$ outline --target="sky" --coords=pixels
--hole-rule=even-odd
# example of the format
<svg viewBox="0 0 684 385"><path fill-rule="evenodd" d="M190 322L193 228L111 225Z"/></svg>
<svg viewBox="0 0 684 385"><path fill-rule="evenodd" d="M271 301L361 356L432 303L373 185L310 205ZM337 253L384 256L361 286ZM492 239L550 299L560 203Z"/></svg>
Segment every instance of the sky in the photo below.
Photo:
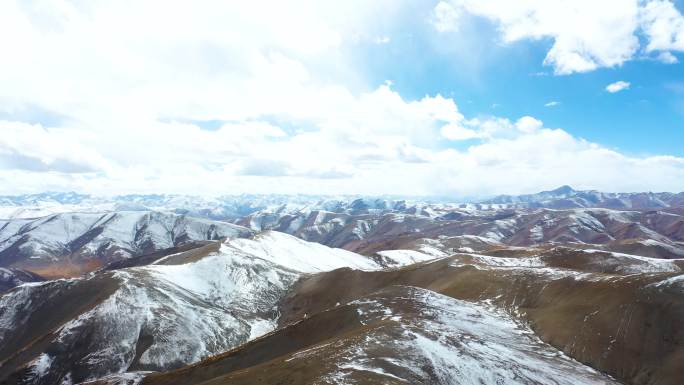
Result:
<svg viewBox="0 0 684 385"><path fill-rule="evenodd" d="M0 0L0 194L66 191L104 195L147 193L214 195L250 193L391 195L471 197L538 192L563 185L614 192L684 191L684 2L677 0L516 0L240 1L206 1Z"/></svg>

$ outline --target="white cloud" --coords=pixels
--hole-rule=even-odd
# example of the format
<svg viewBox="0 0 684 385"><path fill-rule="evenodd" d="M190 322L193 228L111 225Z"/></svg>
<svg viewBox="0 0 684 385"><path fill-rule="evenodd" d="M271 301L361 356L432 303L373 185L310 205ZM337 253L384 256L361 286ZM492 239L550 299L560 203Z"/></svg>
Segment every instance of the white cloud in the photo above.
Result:
<svg viewBox="0 0 684 385"><path fill-rule="evenodd" d="M515 125L517 129L524 133L532 133L542 128L543 122L533 117L529 116L524 116L517 121Z"/></svg>
<svg viewBox="0 0 684 385"><path fill-rule="evenodd" d="M562 75L593 70L604 67L616 67L634 58L640 49L639 36L645 35L647 42L646 51L684 51L684 18L670 0L606 0L598 2L590 0L537 0L519 1L497 0L452 0L450 9L441 2L435 8L435 15L448 9L450 13L457 15L465 13L486 18L495 22L498 26L504 43L510 43L522 40L538 40L549 39L552 43L543 63L552 66L556 74ZM449 18L442 18L440 23L434 26L439 31L449 30ZM458 24L457 18L453 18L454 26Z"/></svg>
<svg viewBox="0 0 684 385"><path fill-rule="evenodd" d="M644 32L649 41L646 48L649 52L658 50L667 51L684 51L684 18L671 1L667 0L652 0L645 3L641 16Z"/></svg>
<svg viewBox="0 0 684 385"><path fill-rule="evenodd" d="M446 160L442 172L443 180L448 181L450 187L460 186L460 190L463 194L476 193L478 189L491 192L512 191L539 191L539 181L543 181L549 185L561 185L566 181L570 181L572 185L587 186L606 191L637 191L644 190L644 186L654 186L653 189L676 191L682 187L658 178L666 178L669 172L676 181L684 177L684 159L672 157L651 157L643 158L629 157L601 146L574 137L559 129L541 129L531 133L508 139L494 139L470 148L466 152L449 154L450 160ZM467 182L477 180L477 188Z"/></svg>
<svg viewBox="0 0 684 385"><path fill-rule="evenodd" d="M81 139L93 135L87 132L75 131L63 131L45 128L39 125L34 125L18 122L0 121L0 169L13 169L42 172L47 171L54 171L68 173L81 173L105 171L111 168L110 162L103 157L94 149L82 144Z"/></svg>
<svg viewBox="0 0 684 385"><path fill-rule="evenodd" d="M561 103L558 101L551 101L544 104L545 107L555 107L560 105Z"/></svg>
<svg viewBox="0 0 684 385"><path fill-rule="evenodd" d="M677 57L672 54L671 52L667 51L663 51L657 56L657 60L666 64L674 64L678 63L678 61Z"/></svg>
<svg viewBox="0 0 684 385"><path fill-rule="evenodd" d="M449 124L441 127L441 133L444 138L451 140L457 141L471 139L475 138L479 138L480 136L475 130L468 128L463 127L457 124Z"/></svg>
<svg viewBox="0 0 684 385"><path fill-rule="evenodd" d="M465 117L454 100L437 94L408 100L389 85L370 85L356 66L358 61L343 53L362 39L371 44L388 32L377 30L377 13L391 12L397 1L350 1L334 5L302 0L296 3L199 1L191 6L173 2L70 2L56 0L39 3L0 1L0 43L4 47L0 66L0 110L50 111L60 118L33 125L18 121L0 121L0 193L69 189L95 193L152 192L210 194L253 192L271 193L464 194L512 193L544 188L551 184L569 184L614 190L674 189L684 182L682 159L671 157L630 157L574 137L563 130L545 128L540 120L527 115L516 120L493 116ZM538 32L530 32L520 8L507 2L516 16L501 22L507 40L547 37L553 27L546 21ZM562 32L553 34L559 57L574 52L582 56L604 46L588 46L578 51L585 36ZM445 1L441 15L444 31L458 24L458 9L451 14ZM613 53L589 58L600 66L621 54ZM590 19L587 33L602 32ZM213 129L202 129L201 121L214 121ZM478 13L489 14L495 11L482 5Z"/></svg>
<svg viewBox="0 0 684 385"><path fill-rule="evenodd" d="M458 30L459 10L449 3L445 1L440 1L433 9L432 17L430 21L436 30L440 32L449 32Z"/></svg>
<svg viewBox="0 0 684 385"><path fill-rule="evenodd" d="M540 120L527 116L514 122L500 118L461 120L443 125L434 120L435 130L424 132L435 140L442 135L451 140L476 139L476 143L463 150L419 146L408 141L409 136L371 130L350 132L322 128L284 137L269 130L249 130L258 123L228 124L216 131L206 131L192 125L173 123L160 123L138 139L139 145L126 145L122 154L112 148L103 164L100 156L89 156L87 149L93 146L97 153L107 153L107 147L120 145L107 138L83 138L67 129L49 129L49 143L70 144L70 149L51 148L53 159L77 159L71 163L85 164L105 172L84 172L54 167L47 170L32 169L17 165L0 168L3 192L34 191L49 189L72 189L97 193L148 192L215 194L250 192L273 193L355 193L378 194L389 193L413 195L428 194L457 194L461 195L527 192L541 189L554 184L569 184L607 190L677 190L684 179L684 159L673 157L631 157L575 137L560 129L544 128ZM411 103L416 114L427 122L444 112L430 102L403 102L403 109L412 110ZM374 96L394 97L393 91L376 91ZM49 149L39 149L35 157L50 155ZM31 131L30 136L39 137L43 134Z"/></svg>
<svg viewBox="0 0 684 385"><path fill-rule="evenodd" d="M630 82L622 81L617 81L615 82L610 84L605 87L605 90L610 93L616 93L630 88L631 84Z"/></svg>

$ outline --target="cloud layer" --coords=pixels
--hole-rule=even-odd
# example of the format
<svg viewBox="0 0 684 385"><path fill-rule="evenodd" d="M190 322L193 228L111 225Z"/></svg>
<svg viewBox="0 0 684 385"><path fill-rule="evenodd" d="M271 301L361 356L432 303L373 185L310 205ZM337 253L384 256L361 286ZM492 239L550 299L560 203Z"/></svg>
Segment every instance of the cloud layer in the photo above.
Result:
<svg viewBox="0 0 684 385"><path fill-rule="evenodd" d="M464 116L454 99L436 93L412 100L404 97L389 84L369 84L355 60L344 53L362 43L390 45L393 40L377 29L376 14L398 12L399 2L348 2L334 6L313 1L291 3L200 1L191 6L173 2L75 2L54 0L38 2L0 2L0 43L5 52L0 67L0 189L2 193L68 189L103 194L142 192L217 194L250 192L347 194L462 195L527 192L563 185L610 190L676 190L684 180L684 159L666 156L630 156L574 136L559 128L548 128L536 117ZM637 25L651 25L648 51L679 50L678 17L665 3L620 7L620 15L609 16L598 9L584 32L570 31L570 22L550 5L533 9L504 2L474 2L442 3L422 22L446 33L459 26L460 8L499 22L505 40L554 38L554 45L546 59L560 73L617 65L634 56L639 42L631 38ZM590 34L602 34L605 28L611 30L604 42L588 43ZM581 2L565 16L583 14ZM659 26L664 13L675 25ZM509 16L499 15L497 5L506 8Z"/></svg>

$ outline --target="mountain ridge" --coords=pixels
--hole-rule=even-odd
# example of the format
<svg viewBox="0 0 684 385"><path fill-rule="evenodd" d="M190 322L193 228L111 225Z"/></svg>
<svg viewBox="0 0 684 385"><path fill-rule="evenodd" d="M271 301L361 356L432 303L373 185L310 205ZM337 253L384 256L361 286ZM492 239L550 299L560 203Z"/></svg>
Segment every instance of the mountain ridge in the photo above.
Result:
<svg viewBox="0 0 684 385"><path fill-rule="evenodd" d="M164 211L216 220L234 220L262 210L291 209L300 208L319 209L336 212L357 212L370 209L381 210L413 209L420 210L421 206L446 204L454 207L493 210L506 208L589 208L638 209L653 209L673 207L684 207L684 192L632 192L614 193L595 190L576 190L567 185L555 189L531 194L513 195L500 195L490 198L460 199L446 196L434 197L367 196L351 195L303 195L257 194L226 195L210 197L176 194L136 194L105 196L98 196L73 192L49 192L30 194L0 196L0 218L34 218L61 212L96 211Z"/></svg>

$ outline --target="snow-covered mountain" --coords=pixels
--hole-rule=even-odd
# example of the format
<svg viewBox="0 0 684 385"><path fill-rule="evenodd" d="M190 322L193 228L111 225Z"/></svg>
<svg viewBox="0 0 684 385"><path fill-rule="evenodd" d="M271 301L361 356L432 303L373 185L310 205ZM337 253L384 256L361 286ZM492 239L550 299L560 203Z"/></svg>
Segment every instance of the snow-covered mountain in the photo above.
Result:
<svg viewBox="0 0 684 385"><path fill-rule="evenodd" d="M331 384L616 384L680 384L679 358L683 351L681 333L672 325L684 321L682 261L669 261L611 253L565 249L530 257L496 257L479 254L461 254L420 263L399 269L366 271L342 269L305 276L297 282L280 304L280 328L233 350L212 357L197 364L164 373L127 373L126 378L137 376L143 385L174 384ZM110 382L123 377L110 377Z"/></svg>
<svg viewBox="0 0 684 385"><path fill-rule="evenodd" d="M677 385L677 357L684 352L680 333L670 326L684 322L681 278L684 260L665 260L617 253L561 247L545 250L531 248L499 249L500 257L474 252L447 252L436 242L424 244L420 251L395 249L378 252L374 258L305 241L283 233L266 231L249 238L231 238L216 248L204 247L143 259L146 264L116 270L102 270L82 278L23 284L0 297L0 381L10 384L59 384L95 380L99 384L139 383L143 384L256 383L396 383L539 384L553 383L612 384L617 382L602 371L630 384ZM482 240L468 236L474 245Z"/></svg>
<svg viewBox="0 0 684 385"><path fill-rule="evenodd" d="M592 190L578 191L566 185L553 190L533 194L521 195L503 195L490 199L478 202L481 207L516 208L552 208L556 209L577 208L600 208L623 209L658 209L670 207L679 207L684 206L684 192L678 193L663 192L659 193L648 192L632 193L609 193Z"/></svg>
<svg viewBox="0 0 684 385"><path fill-rule="evenodd" d="M160 375L150 375L142 384L172 384L227 383L241 385L259 383L272 384L509 384L612 385L618 382L569 358L556 349L538 339L528 327L504 313L487 306L459 300L417 287L393 286L316 314L232 352L218 356L194 366ZM283 344L286 335L292 337Z"/></svg>
<svg viewBox="0 0 684 385"><path fill-rule="evenodd" d="M235 220L257 212L268 212L281 215L301 211L322 211L351 214L392 212L434 217L447 214L457 209L488 211L515 208L548 208L557 209L580 208L604 208L641 210L684 207L684 193L653 192L627 193L609 193L592 190L578 191L566 185L554 190L524 195L504 195L484 200L463 200L440 197L433 198L425 197L380 197L249 194L208 197L166 194L142 194L111 196L106 197L80 194L72 192L50 192L10 196L0 196L0 218L35 218L57 213L70 212L135 211L161 211L217 220Z"/></svg>
<svg viewBox="0 0 684 385"><path fill-rule="evenodd" d="M120 211L113 212L61 213L35 219L22 219L0 220L0 267L10 267L27 269L46 277L57 277L72 276L94 270L110 262L128 258L183 244L194 240L215 240L228 237L238 237L249 236L253 232L239 226L227 223L169 213L142 211Z"/></svg>
<svg viewBox="0 0 684 385"><path fill-rule="evenodd" d="M135 370L165 370L195 362L210 355L225 351L274 329L277 324L277 304L298 278L307 273L326 271L343 267L372 270L382 267L366 257L353 253L303 241L285 234L266 232L249 239L230 239L218 251L184 264L175 264L174 258L164 257L149 265L113 271L105 271L83 278L51 281L19 286L0 298L0 378L13 374L11 378L14 383L39 384L75 383L116 373Z"/></svg>
<svg viewBox="0 0 684 385"><path fill-rule="evenodd" d="M410 244L423 243L439 244L442 251L447 252L464 248L485 249L506 246L523 247L572 243L584 247L603 248L654 257L675 258L684 257L684 215L662 211L625 211L606 209L522 209L490 211L451 209L448 213L436 216L390 212L385 211L360 214L338 213L321 210L305 210L281 212L259 211L236 222L254 229L271 229L295 235L303 239L368 254L384 249L407 248ZM439 210L446 210L444 206L439 206Z"/></svg>
<svg viewBox="0 0 684 385"><path fill-rule="evenodd" d="M337 212L359 213L371 211L392 210L411 210L404 199L364 198L344 196L280 195L258 195L248 194L229 196L207 197L180 195L152 194L146 195L124 195L107 197L86 195L74 193L45 192L47 193L10 196L0 196L0 218L35 218L57 213L72 212L133 211L161 211L217 220L234 220L261 210L279 211L310 210L319 209ZM425 206L425 204L417 201L416 205Z"/></svg>
<svg viewBox="0 0 684 385"><path fill-rule="evenodd" d="M684 211L675 205L677 194L654 194L641 206L635 194L620 197L634 208L537 208L537 202L574 201L584 193L564 188L527 197L501 198L499 203L456 204L369 198L301 198L245 196L195 200L184 196L130 196L105 199L74 194L43 194L21 197L0 197L0 206L18 208L11 219L0 220L0 384L67 385L91 380L93 384L245 384L266 383L471 384L589 384L680 385L684 341L677 326L684 322ZM609 195L583 199L597 206L608 202ZM41 210L57 212L37 218L27 218ZM664 204L661 209L643 208L658 200Z"/></svg>
<svg viewBox="0 0 684 385"><path fill-rule="evenodd" d="M131 211L64 213L33 219L16 218L0 221L0 266L25 269L50 278L74 276L97 269L111 262L149 253L194 241L247 236L253 231L274 230L294 235L302 239L370 255L389 249L420 249L430 242L444 254L460 250L484 250L503 247L551 247L561 244L571 244L577 247L603 249L652 257L679 258L684 256L684 212L660 210L564 209L516 209L482 210L466 209L447 204L408 203L404 201L370 200L357 199L350 201L327 200L309 204L289 203L259 210L234 221L237 225L168 211ZM80 199L70 196L67 202Z"/></svg>

